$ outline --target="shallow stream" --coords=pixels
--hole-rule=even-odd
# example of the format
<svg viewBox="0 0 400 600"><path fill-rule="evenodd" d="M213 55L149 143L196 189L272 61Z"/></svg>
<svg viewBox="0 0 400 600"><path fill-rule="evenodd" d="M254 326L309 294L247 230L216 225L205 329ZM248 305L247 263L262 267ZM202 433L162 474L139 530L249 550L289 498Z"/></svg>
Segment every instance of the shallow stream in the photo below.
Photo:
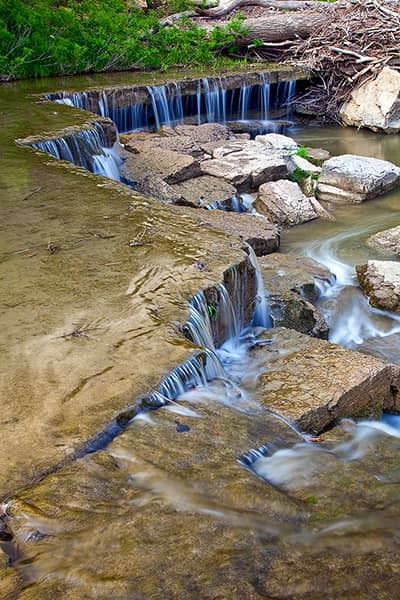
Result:
<svg viewBox="0 0 400 600"><path fill-rule="evenodd" d="M233 338L216 352L224 368L210 385L198 384L158 410L140 414L104 449L70 461L73 445L88 439L103 421L128 404L133 394L156 385L152 372L166 373L187 357L187 345L170 326L171 319L187 319L187 301L201 285L215 283L225 267L240 259L240 248L219 234L205 233L188 220L138 197L133 209L122 191L78 169L72 169L11 145L13 138L39 131L40 117L48 113L37 104L34 127L21 120L29 106L25 84L5 91L2 109L4 128L3 148L9 171L4 183L2 251L3 303L8 312L7 335L0 349L4 358L2 395L14 409L2 422L3 431L10 429L12 471L21 469L21 477L7 489L7 456L2 456L3 474L16 541L15 581L10 582L11 598L232 599L331 599L396 598L400 583L398 568L400 519L400 437L396 421L346 422L326 436L323 444L314 443L258 400L259 380L267 362L292 348L275 346L261 330L266 311L244 332L228 318ZM335 208L336 222L315 221L283 232L282 251L313 257L331 268L337 282L324 289L319 302L330 323L332 341L400 363L400 319L370 309L354 280L354 266L376 255L364 243L370 234L400 223L400 191L364 204ZM305 145L325 148L333 154L351 153L384 158L400 165L399 138L336 128L301 127L288 132ZM47 119L47 127L64 126L74 108L58 107ZM27 465L22 442L31 410L36 426L25 442L32 445L32 462ZM155 241L132 252L128 244L145 229ZM209 276L190 270L200 258L212 267ZM92 419L88 424L79 393L84 389ZM56 240L62 249L50 258L45 244ZM85 371L86 362L103 384L98 388ZM43 473L49 454L58 463L45 477ZM116 402L111 409L105 389L114 386ZM37 457L34 436L42 440L43 451ZM72 340L67 337L80 324L83 333ZM53 407L61 396L61 412ZM13 98L15 108L6 111Z"/></svg>

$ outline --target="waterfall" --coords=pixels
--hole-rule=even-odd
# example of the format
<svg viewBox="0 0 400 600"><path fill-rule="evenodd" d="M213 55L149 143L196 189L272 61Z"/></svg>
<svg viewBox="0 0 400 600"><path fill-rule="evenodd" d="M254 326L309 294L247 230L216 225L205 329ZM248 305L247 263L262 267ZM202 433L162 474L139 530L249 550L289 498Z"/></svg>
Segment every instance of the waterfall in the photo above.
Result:
<svg viewBox="0 0 400 600"><path fill-rule="evenodd" d="M57 138L37 142L32 144L33 148L43 151L61 160L65 160L77 165L85 168L92 172L112 178L119 181L119 169L120 161L117 151L117 144L112 148L108 148L103 128L100 123L95 123L93 128L86 129Z"/></svg>
<svg viewBox="0 0 400 600"><path fill-rule="evenodd" d="M256 273L257 292L256 303L252 325L255 327L260 326L266 328L271 328L273 324L270 313L269 305L262 277L257 260L256 256L252 247L248 245L248 252L251 263L255 269Z"/></svg>
<svg viewBox="0 0 400 600"><path fill-rule="evenodd" d="M259 114L258 120L265 122L267 130L274 129L273 121L269 121L272 108L286 108L286 117L291 115L291 105L296 89L296 80L271 84L268 74L260 73L257 80L253 79L254 83L233 88L229 87L229 77L220 78L202 78L197 81L197 87L193 88L193 82L189 82L188 89L185 81L156 86L141 86L121 90L107 90L77 93L64 91L53 94L47 94L45 98L60 103L97 113L102 116L112 118L119 132L124 133L146 129L153 127L157 130L164 125L173 126L183 123L186 117L194 117L196 123L209 122L225 123L230 120L240 119L247 122L252 114ZM142 102L138 103L136 98L141 98Z"/></svg>

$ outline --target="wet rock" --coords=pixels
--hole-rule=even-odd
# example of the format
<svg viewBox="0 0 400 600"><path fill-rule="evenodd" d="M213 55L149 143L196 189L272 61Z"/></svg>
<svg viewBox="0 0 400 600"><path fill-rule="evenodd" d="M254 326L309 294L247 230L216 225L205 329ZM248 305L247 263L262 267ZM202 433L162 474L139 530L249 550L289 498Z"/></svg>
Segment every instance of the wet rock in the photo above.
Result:
<svg viewBox="0 0 400 600"><path fill-rule="evenodd" d="M236 193L236 188L224 179L214 177L205 175L198 177L171 186L174 193L185 200L188 205L199 206L205 206L216 202L229 203L232 198Z"/></svg>
<svg viewBox="0 0 400 600"><path fill-rule="evenodd" d="M120 170L122 177L129 182L136 183L145 176L155 176L159 177L169 184L177 183L200 175L200 169L199 162L188 155L169 150L159 148L156 152L141 152L126 159Z"/></svg>
<svg viewBox="0 0 400 600"><path fill-rule="evenodd" d="M280 231L277 225L272 223L262 215L242 214L217 210L209 210L197 211L187 208L180 208L192 217L197 223L199 228L208 228L226 232L249 244L254 250L256 256L263 256L279 249L280 241Z"/></svg>
<svg viewBox="0 0 400 600"><path fill-rule="evenodd" d="M271 134L260 135L256 136L255 140L260 143L264 145L272 151L296 152L298 149L298 144L291 138L282 134L270 133Z"/></svg>
<svg viewBox="0 0 400 600"><path fill-rule="evenodd" d="M368 238L366 243L370 247L376 250L389 254L400 255L400 226L396 226L396 227L379 232Z"/></svg>
<svg viewBox="0 0 400 600"><path fill-rule="evenodd" d="M357 127L363 127L368 128L374 131L382 131L386 133L398 133L400 130L400 73L396 70L389 67L384 67L376 78L356 88L351 95L351 99L342 106L340 115L344 124Z"/></svg>
<svg viewBox="0 0 400 600"><path fill-rule="evenodd" d="M191 201L187 199L170 185L165 182L160 176L154 175L145 175L147 176L138 178L135 183L139 191L145 195L159 201L176 204L185 204L197 207L198 205L195 200Z"/></svg>
<svg viewBox="0 0 400 600"><path fill-rule="evenodd" d="M273 329L265 334L265 338L273 341L272 348L267 350L260 348L253 352L265 354L265 370L261 376L258 398L265 406L291 420L304 431L319 434L332 427L342 418L380 418L383 409L397 407L399 386L399 367L385 363L373 358L288 329Z"/></svg>
<svg viewBox="0 0 400 600"><path fill-rule="evenodd" d="M288 169L285 160L276 154L272 154L264 145L254 141L236 140L214 149L212 159L201 162L201 171L206 174L225 179L235 186L240 191L251 191L256 189L263 183L267 181L274 181L288 176Z"/></svg>
<svg viewBox="0 0 400 600"><path fill-rule="evenodd" d="M366 264L357 266L356 269L358 279L364 291L369 298L369 302L373 307L388 311L400 313L400 262L388 261L371 260Z"/></svg>
<svg viewBox="0 0 400 600"><path fill-rule="evenodd" d="M244 133L248 133L249 135L260 134L267 129L271 129L275 131L281 131L288 127L292 127L294 122L283 119L276 119L268 124L264 121L250 120L244 120L230 121L226 123L229 128L235 135Z"/></svg>
<svg viewBox="0 0 400 600"><path fill-rule="evenodd" d="M321 286L327 286L333 277L329 270L322 265L312 259L288 254L275 253L258 260L266 292L268 295L274 326L281 326L294 329L303 333L324 339L328 338L329 328L324 318L312 302L319 298Z"/></svg>
<svg viewBox="0 0 400 600"><path fill-rule="evenodd" d="M340 203L359 203L390 191L400 184L400 169L392 163L378 159L353 155L341 155L330 159L324 162L321 175L317 185L317 199Z"/></svg>
<svg viewBox="0 0 400 600"><path fill-rule="evenodd" d="M286 180L280 180L263 184L260 188L255 205L256 210L267 217L272 221L281 225L295 225L318 218L318 215L313 206L310 200L301 190L297 183Z"/></svg>

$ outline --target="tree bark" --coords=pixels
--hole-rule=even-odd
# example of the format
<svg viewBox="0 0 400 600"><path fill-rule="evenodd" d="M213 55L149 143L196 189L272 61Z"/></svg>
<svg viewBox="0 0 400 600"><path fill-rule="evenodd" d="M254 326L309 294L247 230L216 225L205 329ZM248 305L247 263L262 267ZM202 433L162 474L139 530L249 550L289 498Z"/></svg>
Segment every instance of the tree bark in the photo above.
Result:
<svg viewBox="0 0 400 600"><path fill-rule="evenodd" d="M274 8L284 10L297 10L329 8L329 3L317 2L313 0L231 0L227 3L223 3L215 8L205 9L196 8L196 12L201 15L206 17L215 18L227 15L234 9L249 6L257 6L265 8Z"/></svg>
<svg viewBox="0 0 400 600"><path fill-rule="evenodd" d="M319 27L328 22L332 18L332 12L302 12L301 15L286 13L277 15L273 14L265 18L246 19L243 23L243 27L247 29L245 36L237 40L239 44L248 44L252 43L256 40L260 40L264 42L280 42L284 40L294 40L300 38L306 38Z"/></svg>

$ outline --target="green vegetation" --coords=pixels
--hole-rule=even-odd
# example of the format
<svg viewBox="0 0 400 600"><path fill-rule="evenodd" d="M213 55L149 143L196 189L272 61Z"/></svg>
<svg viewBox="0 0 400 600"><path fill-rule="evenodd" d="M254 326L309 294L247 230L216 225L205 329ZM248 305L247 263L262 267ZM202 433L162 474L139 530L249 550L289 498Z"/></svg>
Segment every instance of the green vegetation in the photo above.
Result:
<svg viewBox="0 0 400 600"><path fill-rule="evenodd" d="M43 0L0 0L0 78L4 80L19 78L140 68L156 68L163 69L178 65L193 66L229 64L233 62L236 51L235 41L242 33L241 18L235 18L226 29L217 29L210 34L192 24L188 19L182 18L172 27L161 27L159 21L168 13L187 8L185 0L172 0L169 11L151 10L144 12L135 8L128 9L124 0Z"/></svg>
<svg viewBox="0 0 400 600"><path fill-rule="evenodd" d="M300 146L296 152L293 154L308 160L309 158L308 152L306 147L304 146Z"/></svg>

